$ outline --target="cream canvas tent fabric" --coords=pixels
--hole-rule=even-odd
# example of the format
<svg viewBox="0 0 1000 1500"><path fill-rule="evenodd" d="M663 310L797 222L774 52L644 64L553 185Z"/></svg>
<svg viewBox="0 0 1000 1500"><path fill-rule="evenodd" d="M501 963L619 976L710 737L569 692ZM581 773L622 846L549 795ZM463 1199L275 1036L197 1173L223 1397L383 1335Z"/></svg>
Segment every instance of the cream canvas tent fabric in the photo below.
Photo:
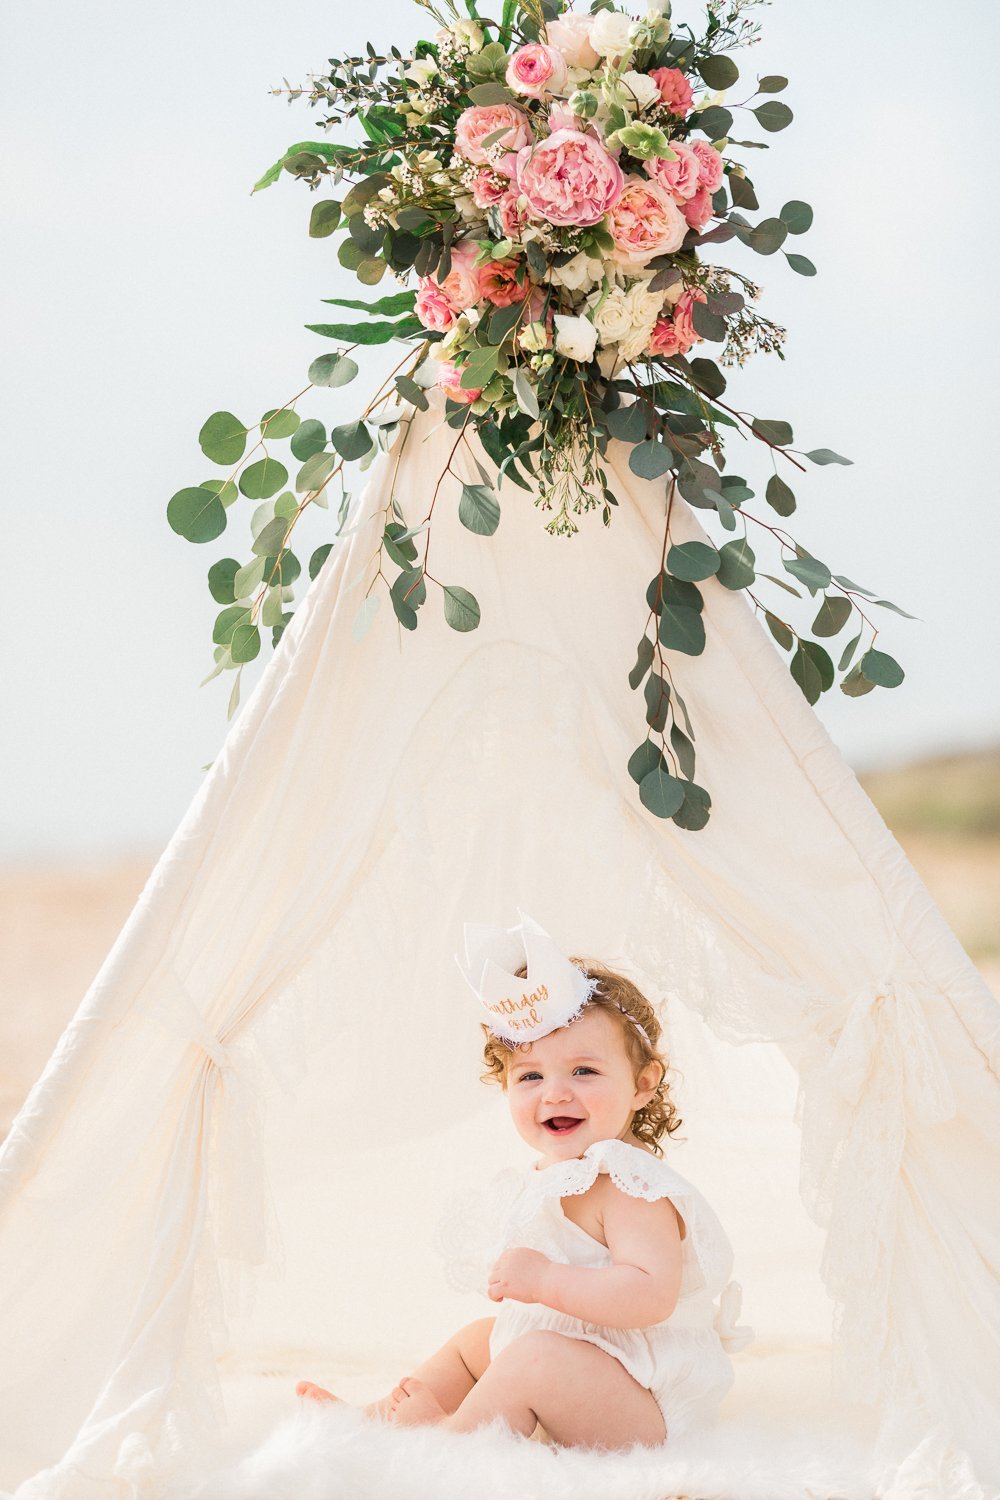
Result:
<svg viewBox="0 0 1000 1500"><path fill-rule="evenodd" d="M456 1186L525 1159L499 1096L479 1083L479 1025L453 958L465 919L512 924L521 905L566 948L622 966L663 1006L685 1129L666 1155L707 1193L734 1239L745 1320L757 1329L725 1413L830 1422L886 1454L904 1455L935 1430L989 1488L1000 1482L999 1008L741 598L707 581L705 655L672 662L698 737L699 776L715 799L709 827L689 834L646 813L624 771L643 713L626 680L641 627L641 596L661 557L664 490L635 479L615 444L609 471L621 504L608 531L591 515L573 540L549 537L528 495L504 490L498 534L479 538L460 526L446 487L435 511L430 571L478 596L483 624L466 635L449 630L432 590L415 633L402 632L386 603L361 641L351 629L372 568L396 454L379 460L350 520L361 523L335 545L8 1138L0 1159L0 1489L20 1500L85 1500L166 1494L169 1464L181 1454L193 1474L226 1439L251 1440L294 1407L293 1380L318 1377L348 1396L371 1397L490 1303L449 1290L433 1240ZM395 488L408 524L420 521L454 438L435 410L415 419ZM704 538L693 511L675 500L671 540Z"/></svg>

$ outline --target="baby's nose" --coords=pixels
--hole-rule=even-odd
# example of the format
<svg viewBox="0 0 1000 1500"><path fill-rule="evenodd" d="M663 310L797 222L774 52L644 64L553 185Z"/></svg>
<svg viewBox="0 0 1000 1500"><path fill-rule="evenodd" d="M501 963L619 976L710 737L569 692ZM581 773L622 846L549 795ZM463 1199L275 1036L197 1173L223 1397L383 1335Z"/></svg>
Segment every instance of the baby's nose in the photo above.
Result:
<svg viewBox="0 0 1000 1500"><path fill-rule="evenodd" d="M546 1100L552 1102L561 1102L572 1097L573 1090L571 1082L566 1079L550 1078L545 1093Z"/></svg>

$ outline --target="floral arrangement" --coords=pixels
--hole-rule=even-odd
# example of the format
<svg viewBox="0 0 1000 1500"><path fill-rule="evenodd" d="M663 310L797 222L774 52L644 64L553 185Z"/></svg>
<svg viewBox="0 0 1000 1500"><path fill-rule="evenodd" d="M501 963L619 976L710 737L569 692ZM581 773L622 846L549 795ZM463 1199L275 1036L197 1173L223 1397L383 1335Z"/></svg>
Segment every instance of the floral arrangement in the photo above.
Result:
<svg viewBox="0 0 1000 1500"><path fill-rule="evenodd" d="M480 14L475 0L461 14L451 1L416 0L438 25L412 52L335 59L311 87L274 90L327 109L321 125L364 138L298 142L259 180L255 192L289 174L320 190L309 219L312 238L344 232L338 260L369 288L391 275L403 289L372 301L331 297L329 304L365 313L361 321L306 325L335 346L311 362L308 387L251 428L229 412L214 412L200 433L202 451L231 474L178 492L167 509L173 529L197 543L218 537L239 494L255 502L251 560L223 559L209 571L209 589L223 607L215 623L215 671L238 670L229 712L239 703L239 668L259 653L261 626L280 639L301 567L290 540L307 506L326 506L339 483L338 533L348 515L347 472L387 448L409 407L427 410L429 388L439 388L455 443L422 523L407 528L390 493L378 567L358 612L354 632L363 634L380 602L380 578L402 627L415 629L430 585L441 588L445 620L459 631L477 627L480 606L468 589L435 580L425 568L433 511L460 444L471 448L481 483L459 483L458 519L473 532L489 536L499 525L501 488L549 513L546 530L569 538L592 509L609 526L618 503L603 463L611 439L629 445L631 471L665 486L664 548L646 594L646 624L629 680L644 695L646 734L627 765L645 807L691 831L708 822L711 794L695 781L695 732L663 652L697 655L704 649L702 581L748 592L810 703L844 674L840 690L854 697L904 680L898 663L876 647L868 603L906 613L829 568L773 523L747 509L756 492L726 465L725 436L753 439L771 462L764 500L782 521L796 510L795 492L778 468L850 463L831 449L796 450L789 422L753 416L728 403L725 370L759 351L782 355L783 330L757 310L761 288L740 271L706 261L704 252L733 238L765 257L781 250L791 270L810 277L816 267L785 242L809 230L813 209L796 199L754 225L745 214L760 209L751 177L735 153L767 148L763 140L736 139L736 114L769 135L791 123L783 76L758 77L738 105L724 102L741 75L731 53L760 39L751 11L766 0L708 0L704 30L674 23L669 0L658 0L638 19L602 0L585 13L556 0L503 0L499 19ZM404 359L356 420L332 428L295 410L308 389L342 386L357 376L356 348L394 341L404 345ZM731 541L667 545L674 493L715 516ZM798 598L822 596L808 637L753 591L761 577ZM750 527L779 547L781 573L759 572ZM855 618L858 626L836 667L824 644ZM271 445L286 438L300 467L293 482ZM313 578L333 545L326 543L309 560Z"/></svg>

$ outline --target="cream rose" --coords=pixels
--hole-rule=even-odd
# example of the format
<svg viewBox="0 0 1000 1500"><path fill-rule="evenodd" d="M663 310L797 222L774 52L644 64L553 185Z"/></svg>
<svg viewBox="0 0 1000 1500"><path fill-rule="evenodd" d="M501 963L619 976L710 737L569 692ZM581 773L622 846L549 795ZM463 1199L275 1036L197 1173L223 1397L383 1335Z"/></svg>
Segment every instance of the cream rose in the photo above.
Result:
<svg viewBox="0 0 1000 1500"><path fill-rule="evenodd" d="M572 259L560 267L552 267L548 279L553 285L562 286L572 293L590 289L601 282L603 278L603 263L598 259L594 259L579 251Z"/></svg>
<svg viewBox="0 0 1000 1500"><path fill-rule="evenodd" d="M626 108L636 112L641 112L660 100L660 90L658 84L647 74L631 70L622 74L620 80L620 88L625 91L627 98Z"/></svg>
<svg viewBox="0 0 1000 1500"><path fill-rule="evenodd" d="M558 49L571 69L593 70L598 66L600 58L590 41L590 32L593 22L592 16L586 14L569 12L547 23L546 37L549 44Z"/></svg>
<svg viewBox="0 0 1000 1500"><path fill-rule="evenodd" d="M566 357L582 362L589 362L593 357L597 342L597 330L589 318L582 316L572 316L556 314L554 319L556 332L555 339L556 352Z"/></svg>
<svg viewBox="0 0 1000 1500"><path fill-rule="evenodd" d="M593 18L589 36L590 44L595 51L605 57L620 57L629 50L629 34L633 21L631 17L619 12L602 10Z"/></svg>
<svg viewBox="0 0 1000 1500"><path fill-rule="evenodd" d="M592 320L597 331L599 341L602 346L616 344L628 336L632 328L631 317L626 305L626 294L623 288L617 287L611 289L602 303L597 295L592 300Z"/></svg>

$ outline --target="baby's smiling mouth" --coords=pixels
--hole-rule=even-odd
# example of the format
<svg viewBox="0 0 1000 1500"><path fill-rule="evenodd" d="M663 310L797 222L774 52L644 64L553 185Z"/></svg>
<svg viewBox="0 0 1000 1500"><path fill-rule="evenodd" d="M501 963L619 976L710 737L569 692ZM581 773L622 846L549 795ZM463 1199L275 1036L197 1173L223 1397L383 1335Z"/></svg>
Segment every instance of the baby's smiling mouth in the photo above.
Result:
<svg viewBox="0 0 1000 1500"><path fill-rule="evenodd" d="M542 1122L544 1126L551 1134L568 1134L577 1126L582 1123L582 1119L578 1117L562 1116L555 1116Z"/></svg>

